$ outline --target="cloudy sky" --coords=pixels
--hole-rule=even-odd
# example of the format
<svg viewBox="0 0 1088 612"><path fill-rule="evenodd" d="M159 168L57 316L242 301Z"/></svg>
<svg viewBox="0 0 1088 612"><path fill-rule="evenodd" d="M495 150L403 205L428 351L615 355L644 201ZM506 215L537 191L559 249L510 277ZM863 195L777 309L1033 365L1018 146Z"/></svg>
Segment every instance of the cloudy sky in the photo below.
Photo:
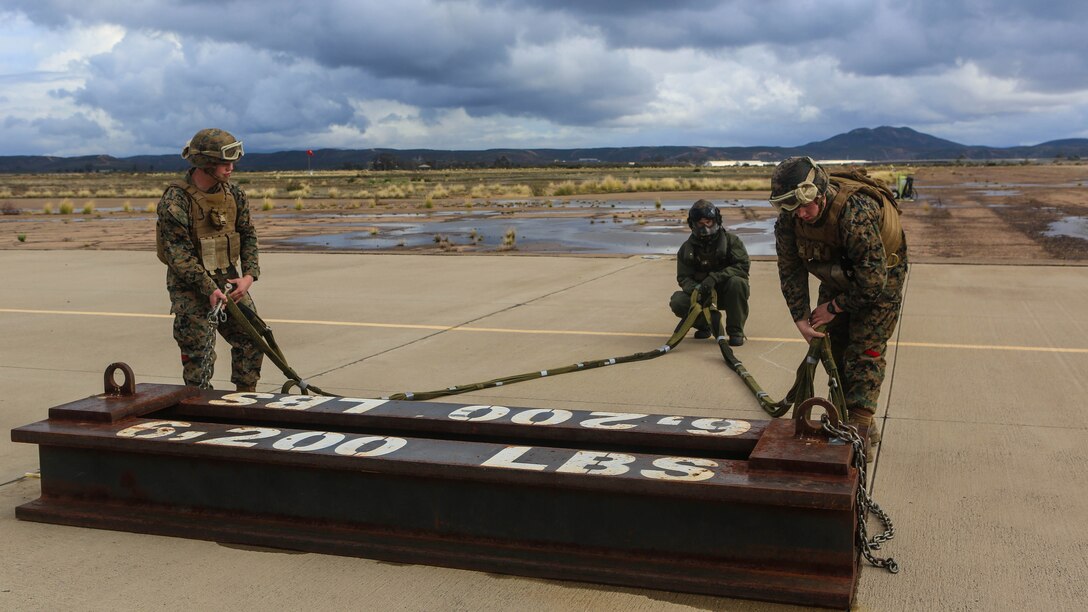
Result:
<svg viewBox="0 0 1088 612"><path fill-rule="evenodd" d="M1088 2L1077 0L689 0L130 0L1 0L0 5L0 155L41 154L57 155L173 153L200 127L223 127L244 140L248 151L373 147L462 149L674 145L799 145L861 127L904 126L968 145L1013 146L1088 135Z"/></svg>

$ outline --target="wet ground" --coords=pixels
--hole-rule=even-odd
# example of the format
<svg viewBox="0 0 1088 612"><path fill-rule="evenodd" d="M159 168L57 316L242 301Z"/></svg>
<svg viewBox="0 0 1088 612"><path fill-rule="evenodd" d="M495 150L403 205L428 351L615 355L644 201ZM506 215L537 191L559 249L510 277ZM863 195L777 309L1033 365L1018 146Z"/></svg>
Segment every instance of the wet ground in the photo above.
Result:
<svg viewBox="0 0 1088 612"><path fill-rule="evenodd" d="M690 204L688 200L572 201L531 200L514 203L534 211L520 216L501 211L449 211L426 214L340 215L329 227L335 231L286 238L277 242L278 246L338 251L400 249L415 249L443 244L450 248L465 247L482 250L502 248L504 239L512 230L516 249L540 253L651 254L675 254L688 235L688 227L676 213L686 211ZM752 255L774 255L773 219L726 223L726 228L739 235ZM766 201L757 200L715 201L720 208L770 208ZM351 224L362 228L345 231Z"/></svg>
<svg viewBox="0 0 1088 612"><path fill-rule="evenodd" d="M454 200L384 200L377 204L321 198L306 200L272 200L272 209L250 205L263 251L296 251L568 254L602 256L675 253L686 237L685 212L696 199L707 198L722 208L723 225L740 236L753 257L773 256L774 210L766 203L766 191L628 193L547 198ZM927 166L914 169L916 199L901 201L902 219L913 261L966 261L1000 263L1088 262L1088 164L1056 164ZM29 198L3 203L0 219L0 249L114 249L147 251L154 249L154 199L103 198L78 202L71 215L43 214L48 201Z"/></svg>

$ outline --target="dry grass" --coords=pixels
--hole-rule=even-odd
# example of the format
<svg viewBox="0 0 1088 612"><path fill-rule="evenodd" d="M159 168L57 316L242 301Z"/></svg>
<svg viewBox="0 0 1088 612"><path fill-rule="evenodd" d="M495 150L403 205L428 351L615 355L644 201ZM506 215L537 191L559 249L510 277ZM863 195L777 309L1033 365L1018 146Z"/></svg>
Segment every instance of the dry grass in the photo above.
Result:
<svg viewBox="0 0 1088 612"><path fill-rule="evenodd" d="M767 189L770 169L737 168L715 169L688 167L640 167L580 168L551 167L545 168L402 171L382 171L248 172L239 169L233 178L253 199L352 200L370 201L375 208L383 201L432 199L436 207L449 200L482 202L497 199L523 199L617 193L726 190L741 191ZM178 179L180 175L171 173L7 174L0 189L0 199L56 199L94 201L98 207L120 205L116 203L104 204L102 200L151 198L157 200L167 184ZM41 210L45 202L38 202L31 206L22 206L24 210Z"/></svg>

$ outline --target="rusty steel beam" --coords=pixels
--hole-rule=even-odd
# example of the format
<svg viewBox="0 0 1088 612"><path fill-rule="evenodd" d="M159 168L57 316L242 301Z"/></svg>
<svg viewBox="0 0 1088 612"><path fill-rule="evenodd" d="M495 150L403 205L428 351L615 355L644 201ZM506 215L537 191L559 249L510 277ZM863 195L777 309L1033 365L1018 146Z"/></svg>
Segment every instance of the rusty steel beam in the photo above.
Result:
<svg viewBox="0 0 1088 612"><path fill-rule="evenodd" d="M858 555L855 549L857 472L849 467L852 449L788 422L644 414L205 391L167 385L137 385L111 390L107 379L107 393L50 409L49 419L12 430L12 440L40 445L42 497L15 510L20 519L552 578L842 608L851 604L858 575Z"/></svg>

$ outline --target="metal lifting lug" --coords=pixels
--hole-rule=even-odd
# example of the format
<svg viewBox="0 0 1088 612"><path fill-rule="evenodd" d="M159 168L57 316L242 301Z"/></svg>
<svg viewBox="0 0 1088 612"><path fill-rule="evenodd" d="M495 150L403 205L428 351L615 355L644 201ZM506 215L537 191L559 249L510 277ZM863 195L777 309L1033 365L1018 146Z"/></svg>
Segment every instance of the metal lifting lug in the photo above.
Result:
<svg viewBox="0 0 1088 612"><path fill-rule="evenodd" d="M813 397L803 402L794 410L795 434L796 438L812 438L816 437L828 440L830 436L823 426L823 422L812 420L812 408L817 407L823 408L829 423L837 429L840 425L839 412L831 402L823 398Z"/></svg>
<svg viewBox="0 0 1088 612"><path fill-rule="evenodd" d="M131 396L135 394L136 390L135 377L131 367L121 361L108 365L104 373L104 394L108 396ZM115 375L119 369L124 376L123 382L119 385L116 381Z"/></svg>

